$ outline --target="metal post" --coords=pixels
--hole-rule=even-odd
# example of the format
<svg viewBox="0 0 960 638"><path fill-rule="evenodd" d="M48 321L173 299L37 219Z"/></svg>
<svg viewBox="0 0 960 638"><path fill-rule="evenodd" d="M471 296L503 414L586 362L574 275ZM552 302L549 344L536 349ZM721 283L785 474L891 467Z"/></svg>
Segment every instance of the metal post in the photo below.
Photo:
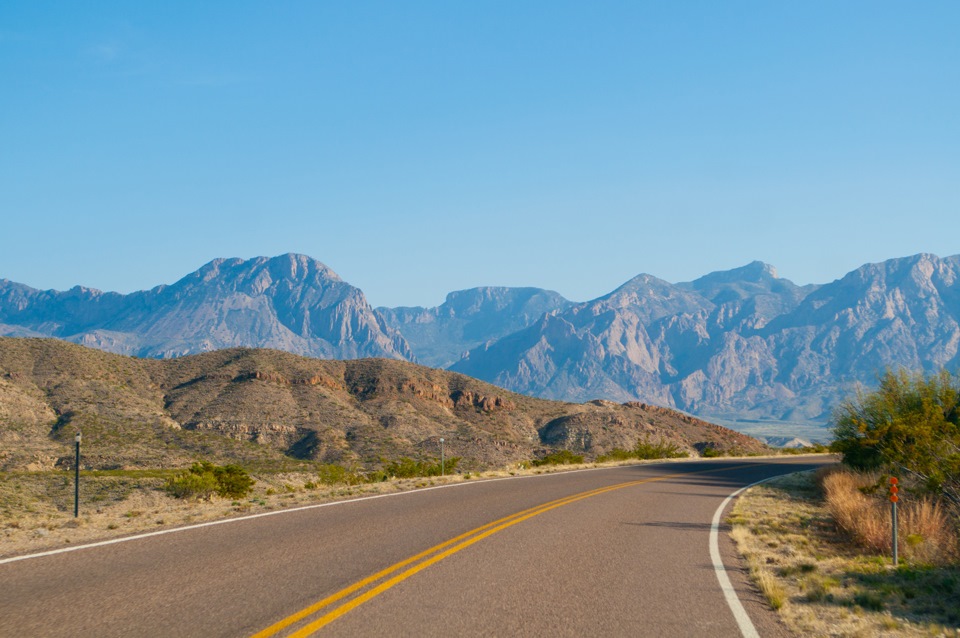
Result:
<svg viewBox="0 0 960 638"><path fill-rule="evenodd" d="M893 563L894 567L898 566L898 530L897 507L897 502L893 500L892 505L892 549Z"/></svg>
<svg viewBox="0 0 960 638"><path fill-rule="evenodd" d="M898 529L897 504L899 499L898 494L898 479L895 477L890 477L889 482L889 496L891 503L892 542L892 555L894 567L898 566Z"/></svg>
<svg viewBox="0 0 960 638"><path fill-rule="evenodd" d="M78 430L75 437L75 498L74 515L77 519L79 510L79 492L80 470L80 454L81 434Z"/></svg>
<svg viewBox="0 0 960 638"><path fill-rule="evenodd" d="M441 454L441 475L444 476L445 474L445 466L444 443L444 438L442 437L440 438Z"/></svg>

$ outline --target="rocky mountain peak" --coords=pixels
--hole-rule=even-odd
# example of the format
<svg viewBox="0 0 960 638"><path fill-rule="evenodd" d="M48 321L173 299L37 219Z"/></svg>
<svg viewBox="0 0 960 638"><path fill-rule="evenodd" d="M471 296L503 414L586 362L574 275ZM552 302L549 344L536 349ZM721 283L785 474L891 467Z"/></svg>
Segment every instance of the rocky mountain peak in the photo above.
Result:
<svg viewBox="0 0 960 638"><path fill-rule="evenodd" d="M743 282L748 283L767 283L779 278L775 267L760 261L753 261L747 265L729 270L712 272L692 282L694 287L701 287L708 284L731 283Z"/></svg>
<svg viewBox="0 0 960 638"><path fill-rule="evenodd" d="M383 324L359 289L348 284L324 264L305 255L289 254L273 257L215 259L171 285L131 294L79 292L79 287L66 292L19 291L16 307L0 308L0 321L114 352L156 357L170 357L236 346L269 347L311 356L348 359L366 356L410 359L414 358L401 334Z"/></svg>

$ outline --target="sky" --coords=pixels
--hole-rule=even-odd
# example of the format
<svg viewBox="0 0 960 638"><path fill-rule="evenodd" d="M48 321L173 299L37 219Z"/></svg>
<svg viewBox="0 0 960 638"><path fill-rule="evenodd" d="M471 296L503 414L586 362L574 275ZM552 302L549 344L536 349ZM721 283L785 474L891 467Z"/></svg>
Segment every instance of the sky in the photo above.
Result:
<svg viewBox="0 0 960 638"><path fill-rule="evenodd" d="M602 296L642 272L676 283L760 259L797 284L828 283L863 264L925 252L946 256L960 253L960 2L909 3L891 0L775 2L438 1L132 2L6 0L0 10L0 278L60 291L78 285L125 293L174 282L214 258L306 253L328 265L378 306L439 305L448 292L482 285L537 286L579 302Z"/></svg>

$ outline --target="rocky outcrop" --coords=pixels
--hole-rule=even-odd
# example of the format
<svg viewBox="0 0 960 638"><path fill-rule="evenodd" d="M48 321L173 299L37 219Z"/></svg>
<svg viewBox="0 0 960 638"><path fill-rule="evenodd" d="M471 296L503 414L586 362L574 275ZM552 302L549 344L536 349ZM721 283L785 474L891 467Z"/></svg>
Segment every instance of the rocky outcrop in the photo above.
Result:
<svg viewBox="0 0 960 638"><path fill-rule="evenodd" d="M584 400L592 395L621 401L641 400L713 417L735 420L745 418L815 422L826 422L836 404L858 384L871 385L885 368L901 366L914 370L955 369L960 365L960 256L942 258L926 254L864 266L830 285L800 287L777 277L773 267L757 262L735 270L711 274L692 282L674 285L643 274L609 295L547 315L525 330L473 349L451 369L496 383L514 391L560 399Z"/></svg>

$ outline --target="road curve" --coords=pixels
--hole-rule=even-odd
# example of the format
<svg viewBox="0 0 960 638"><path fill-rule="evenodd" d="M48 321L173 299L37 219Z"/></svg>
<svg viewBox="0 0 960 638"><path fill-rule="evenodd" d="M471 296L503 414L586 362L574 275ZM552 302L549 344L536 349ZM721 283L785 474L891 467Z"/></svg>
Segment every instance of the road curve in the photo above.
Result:
<svg viewBox="0 0 960 638"><path fill-rule="evenodd" d="M547 636L738 636L742 633L725 599L709 554L709 531L716 510L730 493L759 480L832 462L829 458L733 459L641 465L468 483L310 509L0 564L0 636L283 636L290 635ZM719 549L734 588L760 636L788 635L747 582L728 538L721 532Z"/></svg>

